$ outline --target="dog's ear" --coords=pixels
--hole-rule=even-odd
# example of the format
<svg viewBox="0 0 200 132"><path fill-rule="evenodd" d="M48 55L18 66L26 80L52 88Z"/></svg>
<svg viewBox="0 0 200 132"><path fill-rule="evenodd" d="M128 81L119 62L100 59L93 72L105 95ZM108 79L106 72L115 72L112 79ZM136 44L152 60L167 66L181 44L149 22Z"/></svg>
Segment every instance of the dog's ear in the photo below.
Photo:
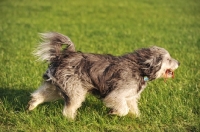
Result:
<svg viewBox="0 0 200 132"><path fill-rule="evenodd" d="M151 65L149 66L154 67L161 64L162 60L161 62L162 58L159 54L159 56L152 56Z"/></svg>
<svg viewBox="0 0 200 132"><path fill-rule="evenodd" d="M142 62L144 63L141 65L141 70L144 75L144 76L148 76L150 81L151 80L152 80L156 78L156 74L158 70L159 71L161 67L162 63L162 61L163 57L161 55L151 54L150 55L148 58L142 58L147 60Z"/></svg>
<svg viewBox="0 0 200 132"><path fill-rule="evenodd" d="M133 54L129 54L125 55L125 57L133 61L135 61L140 71L140 75L144 77L146 76L150 79L148 80L152 80L156 78L156 73L160 70L162 63L163 58L162 54L164 53L164 50L159 49L159 48L155 46L151 48L143 48L135 51Z"/></svg>

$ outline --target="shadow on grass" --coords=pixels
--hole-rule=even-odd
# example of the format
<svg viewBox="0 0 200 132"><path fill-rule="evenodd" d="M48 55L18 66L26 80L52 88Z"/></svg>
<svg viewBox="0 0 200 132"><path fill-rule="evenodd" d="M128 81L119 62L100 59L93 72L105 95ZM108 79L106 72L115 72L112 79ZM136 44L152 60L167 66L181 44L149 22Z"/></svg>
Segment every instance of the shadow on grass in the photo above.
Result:
<svg viewBox="0 0 200 132"><path fill-rule="evenodd" d="M86 110L86 111L89 110L96 112L99 112L97 113L104 111L103 113L106 114L108 113L108 108L105 107L102 101L102 100L97 97L90 94L89 93L89 97L88 95L85 101L85 102L82 103L82 105L81 109Z"/></svg>
<svg viewBox="0 0 200 132"><path fill-rule="evenodd" d="M29 89L21 89L9 88L3 87L5 88L0 87L0 103L4 105L4 106L7 110L11 109L15 111L24 111L26 108L28 102L30 98L30 94L31 90Z"/></svg>
<svg viewBox="0 0 200 132"><path fill-rule="evenodd" d="M34 91L33 89L25 89L13 88L3 87L5 88L0 87L0 103L6 110L18 112L23 112L27 110L27 105L30 99L30 93ZM88 111L88 110L99 113L100 112L104 111L103 114L107 114L107 111L104 106L101 100L97 99L97 98L90 95L86 98L85 102L83 102L81 108L77 111ZM54 106L62 107L61 110L64 106L64 102L61 98L61 100L51 102L47 102L39 105L38 107L44 107L45 105L48 107L56 107Z"/></svg>

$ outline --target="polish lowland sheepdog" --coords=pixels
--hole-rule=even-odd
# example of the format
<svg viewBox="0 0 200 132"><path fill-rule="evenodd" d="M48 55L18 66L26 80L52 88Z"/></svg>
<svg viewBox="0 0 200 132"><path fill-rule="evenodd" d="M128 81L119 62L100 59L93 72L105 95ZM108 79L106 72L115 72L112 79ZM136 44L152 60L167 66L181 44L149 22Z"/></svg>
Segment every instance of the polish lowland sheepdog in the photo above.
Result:
<svg viewBox="0 0 200 132"><path fill-rule="evenodd" d="M40 104L46 102L57 100L61 98L65 101L63 113L67 118L74 119L76 115L77 110L85 99L87 93L91 93L100 97L106 106L106 107L110 108L109 114L113 114L121 116L126 116L129 112L139 117L138 100L141 93L147 85L147 82L159 78L169 78L174 77L174 70L178 68L179 62L171 57L166 49L154 46L149 48L143 48L121 56L106 55L87 53L77 52L73 43L68 37L58 33L52 32L42 34L42 38L43 42L38 46L34 54L39 57L39 60L46 61L50 64L43 76L44 80L43 84L36 91L31 94L31 99L28 105L28 110L32 110Z"/></svg>

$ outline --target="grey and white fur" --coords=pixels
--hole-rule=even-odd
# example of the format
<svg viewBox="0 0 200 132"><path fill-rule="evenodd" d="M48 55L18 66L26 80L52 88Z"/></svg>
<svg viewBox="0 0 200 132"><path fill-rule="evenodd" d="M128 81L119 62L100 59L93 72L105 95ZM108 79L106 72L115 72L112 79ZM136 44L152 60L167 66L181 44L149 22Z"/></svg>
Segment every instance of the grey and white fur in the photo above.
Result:
<svg viewBox="0 0 200 132"><path fill-rule="evenodd" d="M85 99L87 93L91 93L100 97L104 103L110 110L109 114L113 114L121 116L126 116L129 112L137 116L141 115L138 108L138 100L141 93L147 85L147 81L151 81L161 77L169 78L173 77L174 70L178 68L179 62L171 57L167 50L156 46L139 49L131 53L120 56L107 55L87 53L77 52L73 43L68 37L58 33L52 32L41 34L43 42L42 42L35 51L35 55L39 57L39 60L46 61L50 64L43 76L44 80L43 84L39 88L31 94L31 100L29 101L28 110L32 110L40 104L44 102L54 101L62 98L65 102L63 111L63 115L70 119L75 119L77 110Z"/></svg>

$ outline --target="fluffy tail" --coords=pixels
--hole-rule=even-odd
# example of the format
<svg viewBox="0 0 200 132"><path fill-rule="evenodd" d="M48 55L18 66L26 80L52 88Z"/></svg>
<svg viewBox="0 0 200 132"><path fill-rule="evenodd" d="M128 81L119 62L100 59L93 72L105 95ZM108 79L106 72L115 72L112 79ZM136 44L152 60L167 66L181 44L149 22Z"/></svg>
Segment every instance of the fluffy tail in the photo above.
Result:
<svg viewBox="0 0 200 132"><path fill-rule="evenodd" d="M34 56L35 55L39 57L38 61L39 60L51 62L54 61L62 56L62 52L64 51L75 52L75 47L73 43L70 39L70 38L61 34L54 32L50 32L48 33L41 33L41 37L43 42L41 42L39 46L38 46L34 52Z"/></svg>

